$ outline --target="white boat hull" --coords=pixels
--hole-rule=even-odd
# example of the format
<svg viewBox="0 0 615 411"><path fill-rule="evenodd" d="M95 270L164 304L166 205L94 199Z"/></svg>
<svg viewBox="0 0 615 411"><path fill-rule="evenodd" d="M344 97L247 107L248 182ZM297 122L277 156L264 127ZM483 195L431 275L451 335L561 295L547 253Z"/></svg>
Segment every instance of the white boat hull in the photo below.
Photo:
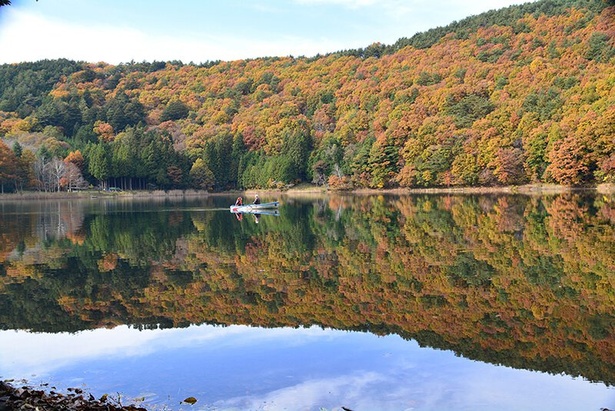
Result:
<svg viewBox="0 0 615 411"><path fill-rule="evenodd" d="M274 201L276 202L272 202L257 204L247 204L239 206L235 205L230 205L230 211L234 213L254 213L260 211L268 210L277 209L279 205L279 201Z"/></svg>

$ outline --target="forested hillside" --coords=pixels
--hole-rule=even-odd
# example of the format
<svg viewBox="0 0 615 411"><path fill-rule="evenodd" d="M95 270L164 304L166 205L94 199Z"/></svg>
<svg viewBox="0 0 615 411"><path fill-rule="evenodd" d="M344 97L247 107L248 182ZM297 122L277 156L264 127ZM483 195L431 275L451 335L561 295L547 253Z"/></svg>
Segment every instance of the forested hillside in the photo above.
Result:
<svg viewBox="0 0 615 411"><path fill-rule="evenodd" d="M0 185L3 192L27 189L56 190L102 184L129 189L194 187L211 190L282 187L299 182L327 183L331 188L485 186L549 182L573 186L615 181L615 8L611 0L543 0L477 15L388 45L377 44L312 58L286 57L186 65L180 62L145 62L116 65L56 60L0 66Z"/></svg>

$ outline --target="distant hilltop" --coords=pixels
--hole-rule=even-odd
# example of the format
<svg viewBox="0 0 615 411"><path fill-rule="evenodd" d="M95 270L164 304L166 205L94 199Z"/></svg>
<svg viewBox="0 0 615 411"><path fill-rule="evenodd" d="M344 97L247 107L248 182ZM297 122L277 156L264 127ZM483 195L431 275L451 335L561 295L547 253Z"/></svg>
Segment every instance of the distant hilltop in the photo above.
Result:
<svg viewBox="0 0 615 411"><path fill-rule="evenodd" d="M615 1L594 0L543 0L481 14L386 45L380 44L313 57L266 58L188 65L178 62L133 62L117 65L59 60L0 65L0 182L3 192L30 190L58 191L80 186L118 187L122 189L172 189L195 188L216 191L240 188L285 188L305 181L334 189L464 187L553 183L571 186L615 183Z"/></svg>

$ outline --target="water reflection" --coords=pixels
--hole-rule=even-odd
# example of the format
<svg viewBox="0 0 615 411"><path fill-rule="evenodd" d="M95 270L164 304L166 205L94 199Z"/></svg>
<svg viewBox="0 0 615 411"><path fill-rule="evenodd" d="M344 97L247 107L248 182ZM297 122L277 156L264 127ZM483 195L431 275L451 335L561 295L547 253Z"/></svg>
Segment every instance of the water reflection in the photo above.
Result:
<svg viewBox="0 0 615 411"><path fill-rule="evenodd" d="M370 332L352 335L344 350L351 352L357 338L368 338L375 348L383 341L396 341L403 347L419 345L453 351L458 355L491 364L579 377L607 386L615 384L615 291L615 201L612 197L572 194L548 197L494 196L335 196L310 199L284 198L279 216L261 216L258 224L251 218L238 219L227 210L233 199L218 197L192 201L98 201L34 203L0 203L0 328L60 333L105 328L121 331L127 323L143 331L125 339L192 332L191 324L251 325L266 328L273 336L278 329L317 325L337 330ZM244 367L220 350L215 354L224 359L211 375L219 375L228 368L227 381L241 382ZM425 390L412 373L399 371L399 375L383 381L407 381ZM299 365L303 350L285 359L289 365ZM446 367L445 381L467 365ZM354 359L338 363L324 355L324 363L347 367ZM541 374L515 370L528 381ZM281 372L268 390L279 390ZM299 380L305 381L319 370L308 370ZM267 378L253 379L256 391ZM326 344L319 342L315 351L325 352ZM276 359L270 359L261 365L265 371ZM540 377L548 381L559 381L561 376ZM458 364L445 353L445 364ZM473 367L490 366L458 360ZM47 340L63 335L40 334ZM162 354L146 361L155 365ZM573 392L585 398L582 387ZM514 409L518 403L503 401ZM396 335L381 340L375 336Z"/></svg>
<svg viewBox="0 0 615 411"><path fill-rule="evenodd" d="M178 403L189 395L199 400L193 409L239 410L330 409L397 410L471 409L476 410L566 410L595 409L615 401L615 392L594 384L564 376L553 376L464 360L449 352L420 348L416 343L405 341L396 336L378 337L364 333L333 331L313 327L308 329L194 326L180 329L138 331L122 326L109 330L88 331L75 334L31 334L23 332L0 333L0 347L3 353L13 351L11 358L0 356L0 366L10 375L28 372L45 381L64 381L75 386L84 383L95 394L122 392L145 398L150 407L181 408Z"/></svg>

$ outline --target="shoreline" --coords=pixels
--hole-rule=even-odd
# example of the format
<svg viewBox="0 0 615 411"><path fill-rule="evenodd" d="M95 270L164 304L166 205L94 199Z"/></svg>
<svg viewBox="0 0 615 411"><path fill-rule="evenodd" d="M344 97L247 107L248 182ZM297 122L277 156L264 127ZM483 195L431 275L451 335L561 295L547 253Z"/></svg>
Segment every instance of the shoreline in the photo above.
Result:
<svg viewBox="0 0 615 411"><path fill-rule="evenodd" d="M120 400L121 398L120 394L113 396L104 395L99 399L94 398L92 394L89 393L82 388L69 388L64 392L60 392L46 383L39 385L38 387L30 385L25 381L17 383L13 380L0 380L0 410L24 409L43 410L58 410L63 409L77 411L97 410L104 411L147 411L146 408L130 403L126 405L122 405Z"/></svg>
<svg viewBox="0 0 615 411"><path fill-rule="evenodd" d="M532 196L555 195L576 192L594 192L598 194L609 195L615 194L615 183L583 187L576 187L548 184L534 184L518 186L486 187L411 188L375 189L330 190L325 187L304 184L286 189L261 189L235 190L220 192L210 192L192 189L186 190L168 190L107 192L94 190L90 191L68 192L42 192L30 191L15 193L0 193L0 201L14 201L43 200L52 199L56 200L95 199L164 198L193 198L236 195L249 196L256 194L277 195L295 197L305 195L413 195L421 194L438 195L482 195L486 194L507 195L523 195Z"/></svg>

